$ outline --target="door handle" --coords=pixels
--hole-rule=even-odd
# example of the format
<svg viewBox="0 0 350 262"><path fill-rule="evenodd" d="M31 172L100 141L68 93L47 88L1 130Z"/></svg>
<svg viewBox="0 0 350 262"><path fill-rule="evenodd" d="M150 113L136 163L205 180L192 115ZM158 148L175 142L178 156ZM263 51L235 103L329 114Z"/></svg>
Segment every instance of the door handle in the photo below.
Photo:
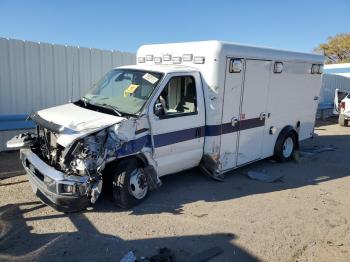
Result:
<svg viewBox="0 0 350 262"><path fill-rule="evenodd" d="M238 122L238 118L237 117L233 117L231 120L231 124L232 126L236 126Z"/></svg>
<svg viewBox="0 0 350 262"><path fill-rule="evenodd" d="M196 138L200 138L201 136L201 129L199 126L197 129L196 127L195 136Z"/></svg>
<svg viewBox="0 0 350 262"><path fill-rule="evenodd" d="M266 119L266 114L267 113L264 112L260 113L260 120Z"/></svg>

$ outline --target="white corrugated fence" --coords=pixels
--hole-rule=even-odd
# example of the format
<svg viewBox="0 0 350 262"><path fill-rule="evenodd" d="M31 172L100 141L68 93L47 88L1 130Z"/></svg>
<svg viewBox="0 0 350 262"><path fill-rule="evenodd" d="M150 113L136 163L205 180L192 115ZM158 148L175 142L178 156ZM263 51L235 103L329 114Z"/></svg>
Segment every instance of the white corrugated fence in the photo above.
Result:
<svg viewBox="0 0 350 262"><path fill-rule="evenodd" d="M65 103L70 100L75 100L82 96L102 75L112 68L120 65L135 64L136 60L135 54L123 52L102 50L91 48L68 46L0 38L0 117L6 115L26 115L33 111ZM15 133L19 131L4 131L0 133L0 151L5 149L5 142Z"/></svg>

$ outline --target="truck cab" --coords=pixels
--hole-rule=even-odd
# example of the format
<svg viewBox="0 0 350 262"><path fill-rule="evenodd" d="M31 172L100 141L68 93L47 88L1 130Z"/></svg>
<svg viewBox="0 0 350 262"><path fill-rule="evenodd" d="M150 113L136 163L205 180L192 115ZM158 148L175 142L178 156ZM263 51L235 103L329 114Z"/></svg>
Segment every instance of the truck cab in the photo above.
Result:
<svg viewBox="0 0 350 262"><path fill-rule="evenodd" d="M7 142L8 148L23 147L20 155L34 191L46 202L63 211L71 211L83 208L96 201L102 189L103 171L110 162L120 165L133 163L127 178L128 188L118 188L118 193L114 192L116 203L123 207L130 207L143 198L149 190L160 186L159 177L197 166L200 162L203 154L205 111L201 76L198 70L183 66L127 66L113 69L94 85L82 99L72 103L38 111L29 117L37 124L37 134L22 134ZM124 190L131 194L128 200L115 196ZM122 175L118 174L108 174L113 179Z"/></svg>

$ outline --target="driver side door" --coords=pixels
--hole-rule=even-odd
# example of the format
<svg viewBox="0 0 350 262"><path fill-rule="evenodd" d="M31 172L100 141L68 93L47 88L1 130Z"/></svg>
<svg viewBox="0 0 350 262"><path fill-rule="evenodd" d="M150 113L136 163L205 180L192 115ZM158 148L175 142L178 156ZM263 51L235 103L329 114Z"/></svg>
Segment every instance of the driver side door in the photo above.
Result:
<svg viewBox="0 0 350 262"><path fill-rule="evenodd" d="M164 84L159 88L150 105L149 110L149 117L151 128L151 133L153 148L153 157L157 164L157 171L160 176L177 172L197 166L202 158L204 141L205 121L204 101L200 75L197 71L193 73L173 73L167 75L163 82Z"/></svg>

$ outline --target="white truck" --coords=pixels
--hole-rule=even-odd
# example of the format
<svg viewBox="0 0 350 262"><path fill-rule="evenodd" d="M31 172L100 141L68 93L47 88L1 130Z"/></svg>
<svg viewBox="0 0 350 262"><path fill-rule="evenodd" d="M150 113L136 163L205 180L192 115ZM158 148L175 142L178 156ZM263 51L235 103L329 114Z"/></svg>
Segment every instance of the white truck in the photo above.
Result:
<svg viewBox="0 0 350 262"><path fill-rule="evenodd" d="M334 107L334 112L335 114L339 114L338 122L340 126L348 126L348 125L350 118L350 91L346 90L341 90L337 89L335 90Z"/></svg>
<svg viewBox="0 0 350 262"><path fill-rule="evenodd" d="M96 201L102 188L112 188L114 201L120 207L129 208L141 202L151 190L161 186L160 177L198 166L212 178L222 180L226 172L261 159L273 156L282 162L290 160L299 146L299 141L312 137L321 83L324 56L264 48L217 41L148 45L141 46L137 53L137 65L123 66L111 70L79 101L38 111L29 117L37 124L37 134L22 134L8 141L8 147L21 147L20 156L34 191L44 201L63 211L79 210Z"/></svg>

